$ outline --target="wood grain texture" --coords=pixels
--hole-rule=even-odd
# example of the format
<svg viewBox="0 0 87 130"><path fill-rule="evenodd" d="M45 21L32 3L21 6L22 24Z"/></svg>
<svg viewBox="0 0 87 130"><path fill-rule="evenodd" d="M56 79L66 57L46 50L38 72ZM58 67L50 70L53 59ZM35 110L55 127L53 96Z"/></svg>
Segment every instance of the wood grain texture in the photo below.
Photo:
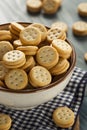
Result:
<svg viewBox="0 0 87 130"><path fill-rule="evenodd" d="M76 124L75 122L74 130L80 130L80 127L79 116L77 118Z"/></svg>

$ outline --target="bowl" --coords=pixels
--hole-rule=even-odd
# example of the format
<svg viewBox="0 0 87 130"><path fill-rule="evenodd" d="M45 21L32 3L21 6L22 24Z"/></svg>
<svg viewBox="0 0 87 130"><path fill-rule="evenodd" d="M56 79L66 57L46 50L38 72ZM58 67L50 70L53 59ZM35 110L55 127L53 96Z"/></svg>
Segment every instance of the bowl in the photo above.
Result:
<svg viewBox="0 0 87 130"><path fill-rule="evenodd" d="M18 90L18 91L13 90L5 88L6 87L0 87L0 104L2 104L13 109L23 110L24 109L29 109L37 106L43 103L47 102L58 95L59 94L61 93L66 86L71 78L72 74L73 73L76 62L76 54L75 50L73 46L70 41L66 39L67 43L68 42L72 48L72 53L70 59L69 58L70 65L69 69L63 74L59 76L54 76L52 83L46 86L46 87L35 89ZM8 28L10 24L11 23L7 23L7 24L0 25L0 30L4 30L2 29L8 30ZM21 22L19 23L26 27L27 26L32 23L25 23Z"/></svg>

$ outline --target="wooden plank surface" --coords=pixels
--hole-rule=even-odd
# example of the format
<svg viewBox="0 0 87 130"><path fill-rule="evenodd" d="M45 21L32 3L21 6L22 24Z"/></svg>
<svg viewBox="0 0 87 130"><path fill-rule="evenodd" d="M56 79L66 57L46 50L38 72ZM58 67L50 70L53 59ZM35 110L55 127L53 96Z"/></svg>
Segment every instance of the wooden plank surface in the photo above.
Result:
<svg viewBox="0 0 87 130"><path fill-rule="evenodd" d="M74 130L80 130L80 126L79 117L78 115L76 123L74 127Z"/></svg>

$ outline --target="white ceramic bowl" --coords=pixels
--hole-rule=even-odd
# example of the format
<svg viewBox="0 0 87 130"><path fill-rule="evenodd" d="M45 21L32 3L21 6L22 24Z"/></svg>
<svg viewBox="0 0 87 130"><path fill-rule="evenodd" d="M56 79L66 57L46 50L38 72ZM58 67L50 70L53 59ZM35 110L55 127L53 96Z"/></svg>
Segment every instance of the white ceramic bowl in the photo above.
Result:
<svg viewBox="0 0 87 130"><path fill-rule="evenodd" d="M47 86L43 88L40 88L32 90L22 90L18 91L12 90L5 88L0 87L0 104L2 104L11 108L22 110L23 109L28 109L39 105L48 101L56 96L65 88L69 81L71 77L75 66L76 60L76 55L75 50L71 43L67 40L67 41L71 46L73 51L72 52L70 60L69 58L70 63L70 67L69 67L68 71L61 76L56 76L53 78L53 82ZM7 24L0 25L0 29L8 29L9 23ZM20 23L23 24L25 26L26 26L30 23Z"/></svg>

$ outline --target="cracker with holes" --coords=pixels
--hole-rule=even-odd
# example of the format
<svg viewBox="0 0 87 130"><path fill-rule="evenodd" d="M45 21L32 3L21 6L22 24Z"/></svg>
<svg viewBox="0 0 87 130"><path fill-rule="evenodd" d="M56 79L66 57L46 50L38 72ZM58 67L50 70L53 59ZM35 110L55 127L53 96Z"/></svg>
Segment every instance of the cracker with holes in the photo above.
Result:
<svg viewBox="0 0 87 130"><path fill-rule="evenodd" d="M45 13L48 14L52 14L56 13L61 4L61 0L44 0L43 2L43 6L42 7Z"/></svg>
<svg viewBox="0 0 87 130"><path fill-rule="evenodd" d="M64 40L66 39L66 35L67 27L62 23L60 23L60 25L62 29L59 29L55 27L53 27L50 29L46 28L43 24L38 23L28 24L24 28L21 24L14 22L12 22L9 27L9 29L10 31L5 30L1 30L0 32L0 36L12 35L12 43L8 41L0 41L0 84L3 88L4 86L10 89L18 90L22 89L26 89L26 88L28 81L34 88L43 87L51 83L52 79L52 76L60 75L61 74L66 73L70 65L68 58L70 58L72 51L72 49L70 45L65 41ZM56 26L56 24L55 24L51 26ZM28 77L28 78L25 77L29 76Z"/></svg>
<svg viewBox="0 0 87 130"><path fill-rule="evenodd" d="M64 31L65 32L69 31L68 30L68 27L66 23L65 22L57 21L59 22L54 22L51 26L51 28L57 28Z"/></svg>
<svg viewBox="0 0 87 130"><path fill-rule="evenodd" d="M64 31L61 30L57 28L52 28L48 30L47 36L47 40L50 44L54 39L62 39L60 38L64 35Z"/></svg>
<svg viewBox="0 0 87 130"><path fill-rule="evenodd" d="M15 49L22 51L23 52L24 52L25 55L36 55L37 51L38 51L38 47L36 46L20 46Z"/></svg>
<svg viewBox="0 0 87 130"><path fill-rule="evenodd" d="M11 126L12 120L10 116L6 114L2 113L0 113L0 130L9 130Z"/></svg>
<svg viewBox="0 0 87 130"><path fill-rule="evenodd" d="M42 4L41 0L27 0L26 4L27 6L27 10L30 12L35 13L40 12L42 5Z"/></svg>
<svg viewBox="0 0 87 130"><path fill-rule="evenodd" d="M3 60L5 64L10 65L16 65L22 62L23 60L24 58L25 60L25 54L21 51L17 50L14 50L10 51L4 54L6 55L3 56Z"/></svg>
<svg viewBox="0 0 87 130"><path fill-rule="evenodd" d="M87 22L82 21L79 21L75 22L72 26L72 30L75 35L80 36L87 36Z"/></svg>
<svg viewBox="0 0 87 130"><path fill-rule="evenodd" d="M20 32L20 38L21 42L25 45L38 45L41 41L41 35L40 31L36 28L32 27L26 27L25 29Z"/></svg>
<svg viewBox="0 0 87 130"><path fill-rule="evenodd" d="M9 51L13 50L13 48L12 44L8 41L0 41L0 60L4 59L3 58L3 55Z"/></svg>
<svg viewBox="0 0 87 130"><path fill-rule="evenodd" d="M72 49L70 45L65 41L60 39L55 39L57 40L53 40L52 45L53 47L57 49L58 52L60 57L68 59L71 55Z"/></svg>
<svg viewBox="0 0 87 130"><path fill-rule="evenodd" d="M45 67L42 67L42 66L36 66L32 68L29 73L29 79L31 81L31 85L37 88L37 87L43 87L51 83L52 78L50 72ZM32 83L34 83L32 84ZM33 84L35 84L33 85Z"/></svg>
<svg viewBox="0 0 87 130"><path fill-rule="evenodd" d="M44 46L42 47L37 51L36 58L37 62L41 65L47 68L48 69L49 69L56 65L59 59L59 55L57 51L54 47L48 46Z"/></svg>
<svg viewBox="0 0 87 130"><path fill-rule="evenodd" d="M68 69L70 65L69 61L67 59L63 58L59 58L59 60L57 64L52 68L49 70L52 75L59 75L65 73Z"/></svg>
<svg viewBox="0 0 87 130"><path fill-rule="evenodd" d="M5 75L9 72L9 69L5 67L3 61L0 61L0 80L4 80Z"/></svg>
<svg viewBox="0 0 87 130"><path fill-rule="evenodd" d="M39 30L41 33L41 42L45 40L46 40L47 35L47 31L46 27L42 24L36 23L32 24L31 25L31 26L36 27L38 30L39 28Z"/></svg>
<svg viewBox="0 0 87 130"><path fill-rule="evenodd" d="M26 61L25 54L21 51L17 50L13 50L8 52L3 56L4 65L8 68L16 68L20 67L24 65Z"/></svg>
<svg viewBox="0 0 87 130"><path fill-rule="evenodd" d="M6 86L10 89L16 90L20 90L26 88L28 83L28 77L25 71L21 69L14 69L12 70L8 73L6 74L5 78L5 82Z"/></svg>
<svg viewBox="0 0 87 130"><path fill-rule="evenodd" d="M81 16L87 17L87 2L83 2L79 4L77 8L78 12Z"/></svg>
<svg viewBox="0 0 87 130"><path fill-rule="evenodd" d="M75 117L74 112L69 108L65 106L63 107L59 107L54 110L53 115L53 120L56 125L62 128L67 128L71 127L74 123Z"/></svg>

